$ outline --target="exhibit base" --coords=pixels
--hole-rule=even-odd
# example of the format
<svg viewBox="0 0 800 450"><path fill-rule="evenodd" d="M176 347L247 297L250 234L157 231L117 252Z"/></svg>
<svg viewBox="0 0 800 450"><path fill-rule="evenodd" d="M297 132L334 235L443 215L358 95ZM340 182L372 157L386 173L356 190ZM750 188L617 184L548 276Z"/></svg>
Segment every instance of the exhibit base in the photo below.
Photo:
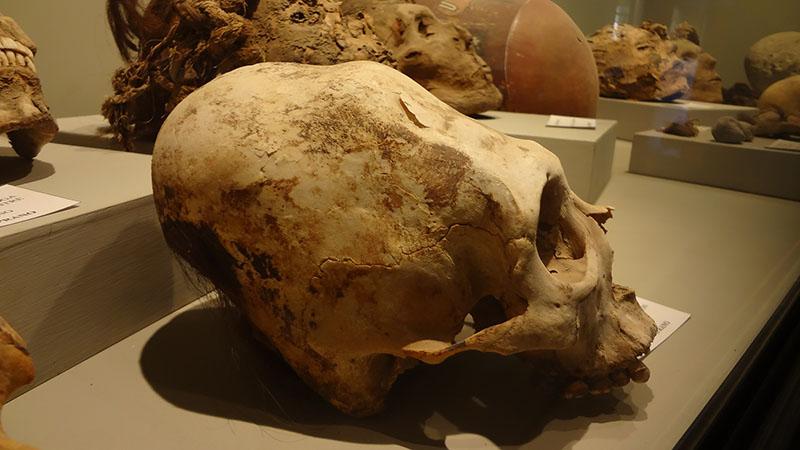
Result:
<svg viewBox="0 0 800 450"><path fill-rule="evenodd" d="M629 170L634 173L678 180L800 201L800 151L765 148L776 140L756 137L753 141L740 144L727 144L714 141L709 127L701 127L697 137L684 137L666 134L656 130L636 133L633 142Z"/></svg>
<svg viewBox="0 0 800 450"><path fill-rule="evenodd" d="M607 98L599 98L597 117L618 121L616 134L619 139L632 140L635 132L662 128L675 121L683 121L691 119L697 119L699 125L713 126L721 116L735 116L740 113L756 111L756 108L751 107L684 100L679 100L672 102L652 102Z"/></svg>
<svg viewBox="0 0 800 450"><path fill-rule="evenodd" d="M36 379L31 388L61 373L193 300L203 291L188 283L182 269L172 256L162 237L151 195L150 157L138 154L51 144L45 146L36 160L28 161L17 157L4 138L0 142L0 185L8 184L34 191L78 201L78 206L48 215L0 227L0 313L25 339L36 366Z"/></svg>
<svg viewBox="0 0 800 450"><path fill-rule="evenodd" d="M564 169L571 188L583 199L592 202L597 200L610 178L616 137L616 122L612 120L597 120L597 127L593 129L563 128L546 126L549 116L545 115L491 111L476 117L480 123L515 138L534 140L558 156Z"/></svg>

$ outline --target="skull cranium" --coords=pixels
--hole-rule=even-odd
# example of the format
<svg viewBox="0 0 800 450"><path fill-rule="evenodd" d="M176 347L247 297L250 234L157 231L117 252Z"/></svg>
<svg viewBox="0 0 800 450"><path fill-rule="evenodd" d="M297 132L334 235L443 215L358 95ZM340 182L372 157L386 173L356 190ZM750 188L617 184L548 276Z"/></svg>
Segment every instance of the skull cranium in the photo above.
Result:
<svg viewBox="0 0 800 450"><path fill-rule="evenodd" d="M647 378L637 357L647 351L656 328L628 290L611 284L612 253L600 224L610 216L610 209L586 204L570 191L558 159L537 143L509 138L457 113L403 74L373 62L354 62L325 67L270 62L241 68L218 78L192 94L170 114L156 141L153 159L154 196L165 236L171 247L245 311L247 317L305 381L339 409L358 416L377 412L396 377L417 361L436 363L465 350L529 355L578 380L573 393ZM465 340L454 340L471 312L479 329ZM488 302L500 313L489 314Z"/></svg>
<svg viewBox="0 0 800 450"><path fill-rule="evenodd" d="M11 17L0 14L0 134L7 134L13 148L22 157L32 159L40 152L41 147L52 139L57 131L57 127L44 100L40 83L33 60L36 50L34 43Z"/></svg>

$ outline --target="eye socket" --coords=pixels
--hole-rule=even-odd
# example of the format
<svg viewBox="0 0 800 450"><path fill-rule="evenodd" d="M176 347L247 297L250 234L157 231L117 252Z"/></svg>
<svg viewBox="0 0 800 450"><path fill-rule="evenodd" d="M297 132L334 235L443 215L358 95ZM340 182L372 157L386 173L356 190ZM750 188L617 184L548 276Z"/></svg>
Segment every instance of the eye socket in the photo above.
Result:
<svg viewBox="0 0 800 450"><path fill-rule="evenodd" d="M306 21L307 19L306 15L301 11L297 11L293 13L290 16L291 21L297 23L302 23Z"/></svg>
<svg viewBox="0 0 800 450"><path fill-rule="evenodd" d="M418 18L418 30L420 34L427 35L427 33L428 25L424 22L424 18L419 17L421 18Z"/></svg>

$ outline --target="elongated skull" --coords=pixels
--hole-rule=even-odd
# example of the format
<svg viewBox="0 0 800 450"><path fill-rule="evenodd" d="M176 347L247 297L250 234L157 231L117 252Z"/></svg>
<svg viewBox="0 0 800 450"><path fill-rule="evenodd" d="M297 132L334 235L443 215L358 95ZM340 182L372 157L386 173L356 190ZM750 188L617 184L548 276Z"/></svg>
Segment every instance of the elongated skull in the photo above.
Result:
<svg viewBox="0 0 800 450"><path fill-rule="evenodd" d="M168 244L231 299L305 381L340 410L360 416L377 412L397 376L418 361L436 363L465 350L526 355L578 382L570 389L603 391L613 381L620 384L647 378L636 358L647 351L656 328L629 290L611 284L612 253L600 224L610 217L610 208L589 205L571 193L557 157L538 144L504 136L456 112L403 74L374 62L355 62L325 67L269 62L241 68L220 77L187 97L169 116L156 141L153 159L154 197ZM454 340L471 313L479 331L464 340Z"/></svg>
<svg viewBox="0 0 800 450"><path fill-rule="evenodd" d="M40 152L41 147L52 139L57 131L57 127L44 100L40 83L33 60L37 49L34 43L12 18L0 13L0 134L7 134L13 149L22 157L32 159Z"/></svg>

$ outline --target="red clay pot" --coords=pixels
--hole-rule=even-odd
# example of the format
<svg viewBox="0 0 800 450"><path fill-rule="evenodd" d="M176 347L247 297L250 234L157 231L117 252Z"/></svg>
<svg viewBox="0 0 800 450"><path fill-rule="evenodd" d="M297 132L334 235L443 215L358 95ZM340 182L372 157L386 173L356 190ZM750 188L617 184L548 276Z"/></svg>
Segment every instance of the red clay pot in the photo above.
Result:
<svg viewBox="0 0 800 450"><path fill-rule="evenodd" d="M595 117L599 92L596 65L590 48L583 33L567 14L550 0L414 0L429 7L442 19L455 18L479 40L478 51L492 69L494 80L504 96L504 110L517 112Z"/></svg>

